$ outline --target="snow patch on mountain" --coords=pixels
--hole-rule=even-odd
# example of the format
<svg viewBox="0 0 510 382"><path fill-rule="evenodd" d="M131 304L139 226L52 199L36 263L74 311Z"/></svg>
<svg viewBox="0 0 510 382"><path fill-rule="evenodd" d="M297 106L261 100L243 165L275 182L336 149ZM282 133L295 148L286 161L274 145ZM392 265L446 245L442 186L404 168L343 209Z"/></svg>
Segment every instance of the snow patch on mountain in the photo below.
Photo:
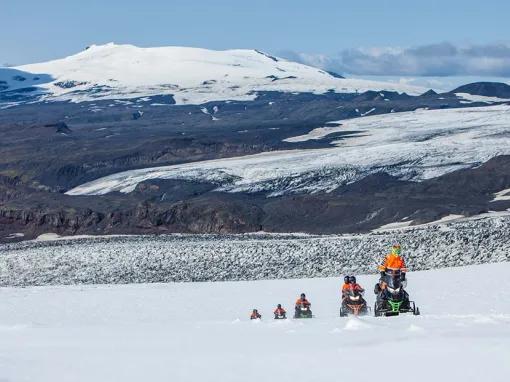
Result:
<svg viewBox="0 0 510 382"><path fill-rule="evenodd" d="M400 221L386 224L378 228L373 230L373 232L384 232L396 230L414 230L438 225L442 225L445 223L456 223L474 221L487 218L506 217L510 217L510 209L506 210L500 211L491 211L471 216L467 216L455 214L451 214L434 221L426 223L413 225L413 221L405 218ZM507 200L506 198L501 200Z"/></svg>
<svg viewBox="0 0 510 382"><path fill-rule="evenodd" d="M510 189L506 189L499 192L497 192L494 196L494 200L493 198L492 202L501 201L510 200Z"/></svg>
<svg viewBox="0 0 510 382"><path fill-rule="evenodd" d="M467 93L455 93L456 96L462 99L461 103L467 103L465 102L473 103L477 102L488 103L509 102L510 102L510 99L501 98L497 97L492 97L477 95L475 95Z"/></svg>
<svg viewBox="0 0 510 382"><path fill-rule="evenodd" d="M79 186L69 191L68 195L99 195L114 191L129 193L141 182L152 179L180 179L204 181L218 184L218 190L234 192L266 192L273 195L297 192L307 192L330 191L342 185L359 180L370 174L384 172L403 179L417 181L436 177L458 169L474 167L498 155L510 154L510 105L437 110L424 110L363 117L331 122L335 126L317 128L307 134L286 139L287 142L301 142L313 139L323 139L334 133L351 132L340 139L336 139L331 148L306 150L305 149L269 152L254 155L127 171L104 177Z"/></svg>
<svg viewBox="0 0 510 382"><path fill-rule="evenodd" d="M345 93L364 92L368 90L382 90L419 95L424 89L404 84L337 78L319 69L271 56L256 50L231 50L217 51L197 48L175 47L142 48L131 45L117 45L112 43L104 45L93 45L84 51L69 57L48 62L20 66L9 70L0 69L0 82L8 91L34 86L41 92L45 93L44 99L77 102L101 99L113 99L132 98L166 94L172 95L177 104L200 104L212 101L237 100L252 100L256 98L256 93L261 91L300 92L320 94L330 91ZM44 75L29 75L32 73L44 73Z"/></svg>

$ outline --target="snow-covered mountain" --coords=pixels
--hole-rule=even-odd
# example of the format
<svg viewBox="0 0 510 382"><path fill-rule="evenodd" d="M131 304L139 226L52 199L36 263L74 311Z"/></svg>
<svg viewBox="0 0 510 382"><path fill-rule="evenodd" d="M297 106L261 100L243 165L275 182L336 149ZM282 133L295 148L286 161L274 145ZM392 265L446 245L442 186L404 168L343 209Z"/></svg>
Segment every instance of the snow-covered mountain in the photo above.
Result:
<svg viewBox="0 0 510 382"><path fill-rule="evenodd" d="M69 191L69 195L97 195L114 191L131 192L141 182L151 179L182 179L211 182L219 185L221 190L237 192L266 192L272 195L279 195L291 192L306 192L331 191L342 185L354 182L374 173L385 172L401 179L418 181L433 178L458 169L474 167L496 156L510 154L510 105L439 110L422 110L357 118L332 122L326 127L320 127L305 135L285 139L293 143L326 138L329 134L348 133L340 139L334 139L332 148L278 151L240 157L134 170L115 174L84 184Z"/></svg>
<svg viewBox="0 0 510 382"><path fill-rule="evenodd" d="M48 62L20 66L15 68L0 68L0 92L18 92L41 95L44 100L59 100L76 102L103 99L120 99L159 95L172 95L177 104L200 104L210 101L233 100L253 100L259 91L297 92L321 94L330 91L342 93L353 93L371 90L382 90L420 94L424 89L403 84L339 78L319 69L278 58L256 50L229 50L219 51L182 47L141 48L131 45L118 45L112 43L98 46L94 45L79 53L65 58Z"/></svg>
<svg viewBox="0 0 510 382"><path fill-rule="evenodd" d="M264 231L330 233L359 232L406 219L416 225L454 214L465 216L509 208L503 200L493 203L494 195L510 188L510 178L506 172L510 155L508 85L499 83L473 83L442 94L399 84L339 78L322 70L272 56L256 50L234 50L218 51L178 47L140 48L130 45L92 46L82 52L60 60L0 70L0 158L0 240L11 240L23 232L29 239L49 230L62 234L93 233L215 232L232 233Z"/></svg>

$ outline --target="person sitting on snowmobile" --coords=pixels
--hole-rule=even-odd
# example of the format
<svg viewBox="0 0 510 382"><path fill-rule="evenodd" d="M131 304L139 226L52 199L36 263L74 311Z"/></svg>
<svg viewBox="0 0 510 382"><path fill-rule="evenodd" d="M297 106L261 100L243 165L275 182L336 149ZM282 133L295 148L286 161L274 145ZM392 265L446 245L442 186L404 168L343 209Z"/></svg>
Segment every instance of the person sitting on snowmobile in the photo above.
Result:
<svg viewBox="0 0 510 382"><path fill-rule="evenodd" d="M296 302L295 307L295 318L299 318L303 317L303 310L307 311L306 312L305 315L311 317L311 309L310 311L311 304L306 298L306 294L302 293L299 298Z"/></svg>
<svg viewBox="0 0 510 382"><path fill-rule="evenodd" d="M346 298L345 297L349 291L349 290L353 289L361 293L364 293L364 289L356 282L356 277L354 276L345 276L344 279L344 283L342 287L342 298Z"/></svg>
<svg viewBox="0 0 510 382"><path fill-rule="evenodd" d="M381 277L379 281L374 288L374 293L379 294L385 287L384 278L385 274L389 269L394 271L401 270L401 280L405 283L405 273L407 270L406 265L404 260L401 256L401 246L397 244L392 246L391 253L386 256L384 260L382 265L378 266L378 270L380 271Z"/></svg>
<svg viewBox="0 0 510 382"><path fill-rule="evenodd" d="M343 284L341 289L342 293L342 298L346 297L345 296L345 292L350 289L350 277L346 275L345 277L344 275L344 284Z"/></svg>
<svg viewBox="0 0 510 382"><path fill-rule="evenodd" d="M347 284L347 288L343 290L341 306L340 311L340 316L344 317L348 315L355 315L355 316L367 314L368 310L366 301L363 297L364 290L356 281L356 276L349 276L349 283Z"/></svg>
<svg viewBox="0 0 510 382"><path fill-rule="evenodd" d="M252 313L250 317L251 320L257 319L261 319L262 316L259 314L257 309L253 309Z"/></svg>
<svg viewBox="0 0 510 382"><path fill-rule="evenodd" d="M385 258L382 265L378 266L379 271L383 272L387 269L397 270L401 270L403 272L407 271L404 259L401 256L401 246L397 244L393 245L390 253Z"/></svg>
<svg viewBox="0 0 510 382"><path fill-rule="evenodd" d="M344 301L352 291L360 293L359 294L362 302L366 301L362 297L365 290L361 287L361 285L357 283L356 278L355 276L349 276L349 284L347 284L347 288L342 290L342 302L345 302Z"/></svg>
<svg viewBox="0 0 510 382"><path fill-rule="evenodd" d="M356 278L355 276L349 276L349 282L350 288L355 290L361 293L364 293L364 289L357 283Z"/></svg>
<svg viewBox="0 0 510 382"><path fill-rule="evenodd" d="M306 295L303 293L299 296L301 297L297 300L295 305L297 309L301 307L305 307L309 308L311 306L310 302L306 299Z"/></svg>
<svg viewBox="0 0 510 382"><path fill-rule="evenodd" d="M278 304L276 309L274 311L275 318L284 318L286 317L286 313L285 309L280 305L282 304Z"/></svg>

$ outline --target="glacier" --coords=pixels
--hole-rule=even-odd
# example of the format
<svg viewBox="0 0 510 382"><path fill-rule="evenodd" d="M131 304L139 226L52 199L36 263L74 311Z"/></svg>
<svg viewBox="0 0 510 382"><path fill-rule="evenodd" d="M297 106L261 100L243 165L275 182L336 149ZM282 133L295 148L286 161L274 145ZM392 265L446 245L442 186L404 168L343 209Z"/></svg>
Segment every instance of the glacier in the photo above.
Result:
<svg viewBox="0 0 510 382"><path fill-rule="evenodd" d="M233 192L265 192L272 196L300 192L329 192L343 185L357 181L370 174L384 172L405 180L417 181L433 178L459 169L475 167L496 156L510 154L510 105L505 105L452 109L424 110L368 116L332 122L333 127L319 127L305 135L287 138L286 142L299 142L315 139L327 139L329 134L348 132L344 137L332 139L331 147L320 149L302 149L265 152L260 154L167 166L146 168L116 173L78 186L68 191L68 195L100 195L115 191L126 193L132 192L138 183L153 179L180 179L210 182L218 185L218 190Z"/></svg>
<svg viewBox="0 0 510 382"><path fill-rule="evenodd" d="M346 272L365 274L374 272L391 244L397 242L403 245L410 268L415 271L437 268L497 262L510 261L510 211L503 211L465 218L451 216L440 221L419 226L402 227L386 226L367 234L328 235L285 234L194 235L190 234L115 236L65 237L57 239L49 234L43 236L44 241L29 241L0 245L0 286L27 286L63 284L189 282L218 281L234 281L290 278L329 277Z"/></svg>

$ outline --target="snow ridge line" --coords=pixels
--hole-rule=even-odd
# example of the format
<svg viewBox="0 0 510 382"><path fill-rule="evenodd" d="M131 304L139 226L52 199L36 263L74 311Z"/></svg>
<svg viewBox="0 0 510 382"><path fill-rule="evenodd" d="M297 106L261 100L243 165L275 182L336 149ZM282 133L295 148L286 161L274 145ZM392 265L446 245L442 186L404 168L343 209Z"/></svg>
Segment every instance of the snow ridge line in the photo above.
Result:
<svg viewBox="0 0 510 382"><path fill-rule="evenodd" d="M346 273L353 274L374 273L376 266L393 242L398 242L403 245L405 257L411 270L420 270L504 261L510 261L510 217L499 217L452 223L411 230L378 232L361 235L340 236L248 235L177 235L92 238L39 243L29 242L0 246L0 286L58 285L63 284L112 284L168 282L227 281L338 276Z"/></svg>

